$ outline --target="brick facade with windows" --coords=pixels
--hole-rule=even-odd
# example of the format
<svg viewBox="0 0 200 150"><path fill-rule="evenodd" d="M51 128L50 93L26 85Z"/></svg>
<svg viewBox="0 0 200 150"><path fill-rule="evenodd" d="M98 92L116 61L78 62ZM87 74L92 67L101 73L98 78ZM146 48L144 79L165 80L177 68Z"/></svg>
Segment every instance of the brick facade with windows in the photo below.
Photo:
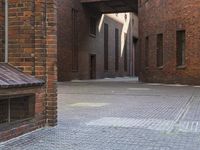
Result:
<svg viewBox="0 0 200 150"><path fill-rule="evenodd" d="M137 47L133 40L138 38L138 32L137 34L138 24L138 19L136 15L131 13L107 14L103 15L92 11L79 2L81 0L58 0L58 77L59 81L66 81L76 79L91 79L91 65L96 72L93 77L98 78L111 77L122 76L135 75L134 60L135 48ZM118 29L118 46L115 45L116 39L115 30ZM96 58L96 62L95 66L91 64L91 57ZM74 15L73 10L76 10L76 15ZM118 49L118 55L116 55L116 49ZM124 40L127 35L127 42ZM123 52L126 47L126 53ZM128 56L124 57L124 54ZM114 58L118 56L118 59ZM120 63L116 63L117 60ZM126 43L127 46L123 45ZM123 63L127 63L126 65Z"/></svg>
<svg viewBox="0 0 200 150"><path fill-rule="evenodd" d="M51 126L55 126L57 123L57 93L56 89L57 73L57 65L56 67L57 59L57 7L56 0L8 0L8 63L27 74L34 76L34 77L45 81L45 83L43 86L29 87L24 87L10 88L4 89L0 88L0 100L3 96L20 95L26 95L31 93L35 93L35 102L34 106L35 110L34 118L28 121L21 121L11 124L6 124L0 125L0 141L6 140L47 125ZM0 0L0 17L1 29L5 28L4 22L5 18L4 0ZM0 54L1 56L5 49L4 31L0 31ZM3 57L0 56L0 61L3 62ZM27 101L24 105L28 105ZM14 104L10 106L14 108ZM24 118L21 116L17 118ZM17 102L16 105L17 108Z"/></svg>
<svg viewBox="0 0 200 150"><path fill-rule="evenodd" d="M139 25L139 30L141 54L140 81L151 82L175 83L190 84L200 84L200 63L199 59L200 55L200 15L199 11L200 7L200 1L180 0L139 0L139 16L140 20ZM148 47L148 54L146 54L145 49L145 41L148 36ZM163 58L157 55L162 55L163 52ZM162 34L163 37L157 37ZM160 43L163 39L163 45ZM148 67L145 66L148 61Z"/></svg>

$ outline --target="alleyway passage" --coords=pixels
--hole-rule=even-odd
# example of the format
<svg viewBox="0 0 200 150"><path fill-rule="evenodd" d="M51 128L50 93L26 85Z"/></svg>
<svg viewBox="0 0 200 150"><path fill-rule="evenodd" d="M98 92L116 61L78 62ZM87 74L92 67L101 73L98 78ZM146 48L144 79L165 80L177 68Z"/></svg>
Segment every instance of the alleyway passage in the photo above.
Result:
<svg viewBox="0 0 200 150"><path fill-rule="evenodd" d="M136 82L134 79L108 80L86 81L78 81L62 83L59 83L59 122L57 127L41 129L26 135L7 142L0 144L0 149L3 150L200 150L200 87L175 85L144 84Z"/></svg>

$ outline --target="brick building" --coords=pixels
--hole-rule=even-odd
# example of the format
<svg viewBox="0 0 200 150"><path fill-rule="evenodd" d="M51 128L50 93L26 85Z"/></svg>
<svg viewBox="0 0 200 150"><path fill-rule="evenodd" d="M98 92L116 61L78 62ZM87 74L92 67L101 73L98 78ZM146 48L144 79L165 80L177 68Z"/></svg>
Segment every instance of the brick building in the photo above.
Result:
<svg viewBox="0 0 200 150"><path fill-rule="evenodd" d="M199 11L200 7L200 2L193 0L139 0L139 16L140 20L139 27L140 42L141 54L141 65L140 80L147 82L158 82L171 83L194 84L200 84L200 63L199 59L200 55L200 13Z"/></svg>
<svg viewBox="0 0 200 150"><path fill-rule="evenodd" d="M65 81L75 79L90 79L121 76L131 76L135 75L138 69L135 64L135 56L137 47L138 29L138 19L136 13L116 13L118 12L133 11L135 5L130 4L131 8L127 7L127 2L124 7L124 1L117 0L117 1L102 1L58 0L58 77L59 81ZM103 13L110 13L108 14L101 14ZM122 6L117 8L116 6Z"/></svg>
<svg viewBox="0 0 200 150"><path fill-rule="evenodd" d="M0 63L0 138L0 142L47 125L52 126L56 125L57 121L57 107L56 84L57 77L56 68L57 47L56 26L56 0L0 0Z"/></svg>

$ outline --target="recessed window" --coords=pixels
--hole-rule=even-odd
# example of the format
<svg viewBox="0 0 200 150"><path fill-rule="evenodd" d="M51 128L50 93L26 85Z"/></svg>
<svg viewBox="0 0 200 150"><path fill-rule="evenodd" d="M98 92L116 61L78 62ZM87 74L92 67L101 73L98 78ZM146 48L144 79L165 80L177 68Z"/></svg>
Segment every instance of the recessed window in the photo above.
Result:
<svg viewBox="0 0 200 150"><path fill-rule="evenodd" d="M95 17L90 17L90 35L95 36L96 36L96 26L97 22Z"/></svg>
<svg viewBox="0 0 200 150"><path fill-rule="evenodd" d="M132 26L136 25L135 24L135 20L133 18L132 20Z"/></svg>
<svg viewBox="0 0 200 150"><path fill-rule="evenodd" d="M149 37L146 37L145 40L145 67L149 67Z"/></svg>
<svg viewBox="0 0 200 150"><path fill-rule="evenodd" d="M118 71L119 69L119 29L116 28L115 31L115 71Z"/></svg>
<svg viewBox="0 0 200 150"><path fill-rule="evenodd" d="M127 34L123 35L125 36L124 51L124 71L127 72L128 70L128 65L127 62L128 64L127 56L128 58L127 54L128 56L127 47Z"/></svg>
<svg viewBox="0 0 200 150"><path fill-rule="evenodd" d="M162 67L163 65L163 34L158 34L157 37L157 67Z"/></svg>
<svg viewBox="0 0 200 150"><path fill-rule="evenodd" d="M78 11L76 9L72 9L72 70L73 72L77 72L78 70Z"/></svg>
<svg viewBox="0 0 200 150"><path fill-rule="evenodd" d="M184 66L185 64L185 40L186 42L185 34L185 30L181 30L183 31L177 31L177 36L176 34L177 38L176 36L177 40L177 55L176 53L177 57L176 55L177 59L177 66Z"/></svg>
<svg viewBox="0 0 200 150"><path fill-rule="evenodd" d="M109 45L108 42L109 44L109 39L108 41L109 37L109 35L108 30L109 32L109 28L108 24L105 23L104 26L104 70L107 71L108 71L109 67L108 49Z"/></svg>
<svg viewBox="0 0 200 150"><path fill-rule="evenodd" d="M0 124L16 122L17 121L29 119L34 117L35 111L35 96L17 96L19 97L8 98L4 98L0 99Z"/></svg>

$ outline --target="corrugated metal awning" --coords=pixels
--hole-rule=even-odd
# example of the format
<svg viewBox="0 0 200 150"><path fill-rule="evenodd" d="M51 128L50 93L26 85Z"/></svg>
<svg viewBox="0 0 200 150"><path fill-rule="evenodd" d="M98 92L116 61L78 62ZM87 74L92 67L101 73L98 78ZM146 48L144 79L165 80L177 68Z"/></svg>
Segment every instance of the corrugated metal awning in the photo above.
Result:
<svg viewBox="0 0 200 150"><path fill-rule="evenodd" d="M45 82L43 80L37 79L34 77L30 75L26 74L12 66L6 63L0 63L0 88L3 89L12 88L23 87L40 86L44 84Z"/></svg>

